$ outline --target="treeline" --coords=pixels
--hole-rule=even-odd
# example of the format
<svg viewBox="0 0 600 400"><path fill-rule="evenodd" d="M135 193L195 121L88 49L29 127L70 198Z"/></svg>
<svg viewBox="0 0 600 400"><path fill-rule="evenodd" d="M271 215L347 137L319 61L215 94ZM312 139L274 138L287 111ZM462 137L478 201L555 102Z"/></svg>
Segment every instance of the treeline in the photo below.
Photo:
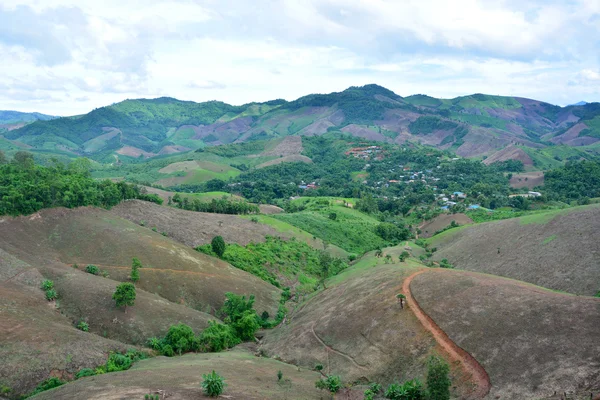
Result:
<svg viewBox="0 0 600 400"><path fill-rule="evenodd" d="M183 197L178 193L173 196L171 200L177 207L187 210L201 212L228 214L244 214L259 213L259 207L246 201L233 201L226 199L213 199L209 202L198 199L191 199L184 195Z"/></svg>
<svg viewBox="0 0 600 400"><path fill-rule="evenodd" d="M145 193L138 187L124 182L115 183L108 180L98 181L92 179L89 173L89 159L78 159L67 165L56 163L51 166L35 165L32 153L25 152L17 152L12 160L8 160L4 154L0 151L0 215L25 215L34 213L44 208L59 207L72 208L82 206L95 206L109 208L126 199L139 199L162 204L162 200L158 196Z"/></svg>
<svg viewBox="0 0 600 400"><path fill-rule="evenodd" d="M586 161L577 162L568 162L565 166L546 172L545 177L544 189L548 198L569 202L570 201L577 200L584 204L591 198L600 197L600 161Z"/></svg>

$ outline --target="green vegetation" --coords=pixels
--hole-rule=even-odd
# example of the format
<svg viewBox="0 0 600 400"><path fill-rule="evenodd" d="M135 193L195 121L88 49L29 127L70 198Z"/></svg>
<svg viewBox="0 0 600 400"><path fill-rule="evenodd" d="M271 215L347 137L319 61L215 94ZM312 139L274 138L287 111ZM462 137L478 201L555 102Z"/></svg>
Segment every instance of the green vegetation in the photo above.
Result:
<svg viewBox="0 0 600 400"><path fill-rule="evenodd" d="M117 307L124 307L125 311L127 306L133 306L136 298L136 290L134 285L130 283L120 283L117 287L112 297L115 301Z"/></svg>
<svg viewBox="0 0 600 400"><path fill-rule="evenodd" d="M246 201L234 200L230 200L226 198L217 199L213 199L209 202L203 201L199 199L191 199L186 196L182 196L178 193L173 196L172 201L177 207L187 210L202 212L229 214L242 214L259 213L259 207Z"/></svg>
<svg viewBox="0 0 600 400"><path fill-rule="evenodd" d="M86 272L95 275L99 275L100 271L98 267L90 264L91 265L87 265L85 269Z"/></svg>
<svg viewBox="0 0 600 400"><path fill-rule="evenodd" d="M142 268L142 264L138 258L134 257L132 260L132 267L130 275L130 280L135 283L135 282L139 281L140 276L139 271L140 268Z"/></svg>
<svg viewBox="0 0 600 400"><path fill-rule="evenodd" d="M228 244L221 258L236 267L252 274L278 287L282 287L280 276L289 280L297 280L298 284L295 289L300 294L312 292L315 288L321 275L321 252L306 244L293 238L289 240L285 240L275 237L267 236L263 243L251 243L246 246L235 244ZM328 277L338 273L347 267L346 263L339 259L333 258L328 260ZM198 251L211 255L217 255L210 244L195 247Z"/></svg>
<svg viewBox="0 0 600 400"><path fill-rule="evenodd" d="M385 391L384 395L386 399L395 400L420 400L424 398L423 384L417 379L415 379L406 382L401 385L397 383L393 383L388 386Z"/></svg>
<svg viewBox="0 0 600 400"><path fill-rule="evenodd" d="M543 241L542 244L545 245L549 243L555 239L556 239L557 236L556 235L552 235L550 236Z"/></svg>
<svg viewBox="0 0 600 400"><path fill-rule="evenodd" d="M38 211L43 208L88 206L111 207L123 200L136 198L162 203L161 199L154 195L143 194L138 187L123 182L115 183L107 180L103 181L93 180L82 166L82 162L75 161L68 166L57 164L53 166L46 167L34 164L32 154L24 152L18 152L11 163L0 166L0 215L27 215Z"/></svg>
<svg viewBox="0 0 600 400"><path fill-rule="evenodd" d="M334 375L329 375L324 379L320 379L315 383L315 387L322 390L326 390L333 394L338 392L342 388L341 377Z"/></svg>
<svg viewBox="0 0 600 400"><path fill-rule="evenodd" d="M416 134L429 134L435 131L440 130L451 130L457 128L458 124L450 121L442 120L441 118L433 116L422 116L417 119L409 124L409 129L411 133Z"/></svg>
<svg viewBox="0 0 600 400"><path fill-rule="evenodd" d="M209 374L203 374L202 376L203 380L201 384L203 391L207 396L212 397L217 397L222 394L226 385L224 378L218 374L214 370Z"/></svg>
<svg viewBox="0 0 600 400"><path fill-rule="evenodd" d="M80 321L77 325L77 329L81 330L82 331L87 332L89 331L89 327L88 323L84 321Z"/></svg>
<svg viewBox="0 0 600 400"><path fill-rule="evenodd" d="M592 198L600 196L600 161L584 161L578 162L569 162L564 166L545 173L545 181L544 188L547 198L551 200L558 200L567 202L584 198Z"/></svg>
<svg viewBox="0 0 600 400"><path fill-rule="evenodd" d="M450 400L450 391L451 381L449 377L449 365L439 357L431 356L428 361L427 381L426 379L428 399L433 400Z"/></svg>
<svg viewBox="0 0 600 400"><path fill-rule="evenodd" d="M26 396L24 397L31 397L37 394L47 390L53 389L62 385L66 383L67 382L55 377L51 377L43 381L30 393Z"/></svg>
<svg viewBox="0 0 600 400"><path fill-rule="evenodd" d="M51 280L44 280L41 285L41 289L45 292L45 296L48 301L52 301L58 298L58 294L54 288L54 282Z"/></svg>
<svg viewBox="0 0 600 400"><path fill-rule="evenodd" d="M218 256L220 258L222 258L224 254L226 249L226 245L222 237L220 236L216 236L212 239L211 244L211 246L212 252Z"/></svg>

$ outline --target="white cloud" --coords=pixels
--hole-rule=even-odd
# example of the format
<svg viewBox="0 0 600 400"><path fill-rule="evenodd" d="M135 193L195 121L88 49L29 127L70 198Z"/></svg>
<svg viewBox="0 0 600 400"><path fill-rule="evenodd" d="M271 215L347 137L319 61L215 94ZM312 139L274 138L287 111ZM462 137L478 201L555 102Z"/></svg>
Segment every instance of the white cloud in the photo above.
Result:
<svg viewBox="0 0 600 400"><path fill-rule="evenodd" d="M435 0L259 0L252 2L237 0L103 0L4 0L0 6L0 109L18 109L66 115L79 113L126 98L168 96L197 101L216 99L236 104L280 98L292 99L313 92L338 91L352 85L378 83L402 95L418 93L449 97L477 92L525 96L565 105L579 100L600 101L600 47L593 38L600 37L600 3L596 0L533 2L468 0L458 3Z"/></svg>

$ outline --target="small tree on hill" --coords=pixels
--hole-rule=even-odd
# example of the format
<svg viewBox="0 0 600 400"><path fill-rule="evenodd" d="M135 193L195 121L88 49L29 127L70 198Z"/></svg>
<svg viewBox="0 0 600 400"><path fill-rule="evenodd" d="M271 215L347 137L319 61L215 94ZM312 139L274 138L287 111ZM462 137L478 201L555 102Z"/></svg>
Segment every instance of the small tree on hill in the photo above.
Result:
<svg viewBox="0 0 600 400"><path fill-rule="evenodd" d="M400 293L396 295L396 297L398 300L400 304L402 309L403 309L403 305L405 300L406 300L406 296L403 294Z"/></svg>
<svg viewBox="0 0 600 400"><path fill-rule="evenodd" d="M411 254L407 251L403 251L399 256L399 260L400 262L404 262L410 255Z"/></svg>
<svg viewBox="0 0 600 400"><path fill-rule="evenodd" d="M450 390L451 382L449 376L449 365L444 361L438 357L434 356L431 356L428 361L427 382L427 390L430 400L450 400Z"/></svg>
<svg viewBox="0 0 600 400"><path fill-rule="evenodd" d="M125 313L127 306L133 306L135 301L136 295L136 291L135 286L131 283L122 283L117 286L112 298L115 300L117 307L125 307Z"/></svg>
<svg viewBox="0 0 600 400"><path fill-rule="evenodd" d="M332 262L333 261L331 256L327 253L325 251L321 251L319 255L320 278L324 289L326 289L326 286L325 281L329 275L330 266Z"/></svg>
<svg viewBox="0 0 600 400"><path fill-rule="evenodd" d="M220 258L222 258L224 254L226 248L226 244L221 236L217 236L212 239L211 243L212 251Z"/></svg>
<svg viewBox="0 0 600 400"><path fill-rule="evenodd" d="M201 386L205 394L210 397L217 397L222 394L226 385L224 378L217 373L213 370L210 374L203 374L202 376L203 380Z"/></svg>
<svg viewBox="0 0 600 400"><path fill-rule="evenodd" d="M135 283L135 282L139 281L140 276L139 272L139 268L142 268L142 264L138 258L134 257L132 261L132 268L130 276L130 280Z"/></svg>

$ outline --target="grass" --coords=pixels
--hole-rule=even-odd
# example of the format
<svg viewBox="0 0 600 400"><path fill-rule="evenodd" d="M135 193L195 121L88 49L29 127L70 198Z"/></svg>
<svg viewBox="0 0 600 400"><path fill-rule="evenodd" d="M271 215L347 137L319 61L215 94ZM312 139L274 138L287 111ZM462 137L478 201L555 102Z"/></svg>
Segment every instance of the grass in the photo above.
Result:
<svg viewBox="0 0 600 400"><path fill-rule="evenodd" d="M557 235L552 235L550 236L543 241L542 244L545 245L551 242L555 239L556 239Z"/></svg>
<svg viewBox="0 0 600 400"><path fill-rule="evenodd" d="M388 244L383 239L374 233L373 228L380 223L374 218L352 209L340 206L330 206L317 211L305 211L289 214L282 214L274 215L273 218L286 222L311 234L327 242L334 244L351 253L361 254L379 247L384 247ZM337 216L336 220L332 220L328 217L331 212L335 212Z"/></svg>

